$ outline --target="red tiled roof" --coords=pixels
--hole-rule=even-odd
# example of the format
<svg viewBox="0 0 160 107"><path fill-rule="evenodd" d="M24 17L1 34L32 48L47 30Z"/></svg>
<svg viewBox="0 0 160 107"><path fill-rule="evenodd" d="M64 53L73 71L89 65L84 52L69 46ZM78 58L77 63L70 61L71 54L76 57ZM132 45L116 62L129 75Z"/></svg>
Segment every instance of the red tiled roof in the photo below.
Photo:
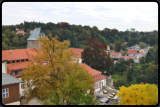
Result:
<svg viewBox="0 0 160 107"><path fill-rule="evenodd" d="M69 48L69 50L73 50L74 52L78 57L79 58L81 58L81 53L82 53L84 49L76 48ZM73 55L73 57L74 57L74 56Z"/></svg>
<svg viewBox="0 0 160 107"><path fill-rule="evenodd" d="M94 80L95 82L105 79L106 77L102 75L95 77Z"/></svg>
<svg viewBox="0 0 160 107"><path fill-rule="evenodd" d="M17 78L22 76L22 74L17 74L19 75L12 75Z"/></svg>
<svg viewBox="0 0 160 107"><path fill-rule="evenodd" d="M110 55L116 56L114 55L119 55L121 53L117 52L107 51L111 54Z"/></svg>
<svg viewBox="0 0 160 107"><path fill-rule="evenodd" d="M7 70L8 68L11 72L11 70L22 69L26 68L28 63L32 61L27 61L25 62L20 62L7 64Z"/></svg>
<svg viewBox="0 0 160 107"><path fill-rule="evenodd" d="M33 32L33 30L30 30L30 32Z"/></svg>
<svg viewBox="0 0 160 107"><path fill-rule="evenodd" d="M134 49L128 49L127 54L136 54L138 50Z"/></svg>
<svg viewBox="0 0 160 107"><path fill-rule="evenodd" d="M132 59L131 58L130 56L120 56L120 58L128 59Z"/></svg>
<svg viewBox="0 0 160 107"><path fill-rule="evenodd" d="M14 60L27 59L31 60L29 56L30 54L30 56L34 56L39 53L38 52L38 51L33 48L28 48L30 49L23 49L9 50L2 50L2 60L8 60L9 61ZM11 50L11 54L10 52Z"/></svg>
<svg viewBox="0 0 160 107"><path fill-rule="evenodd" d="M92 68L86 64L84 63L79 63L80 66L84 66L89 72L91 74L94 76L98 74L101 74L101 72Z"/></svg>
<svg viewBox="0 0 160 107"><path fill-rule="evenodd" d="M19 34L24 33L26 32L19 30L18 31Z"/></svg>

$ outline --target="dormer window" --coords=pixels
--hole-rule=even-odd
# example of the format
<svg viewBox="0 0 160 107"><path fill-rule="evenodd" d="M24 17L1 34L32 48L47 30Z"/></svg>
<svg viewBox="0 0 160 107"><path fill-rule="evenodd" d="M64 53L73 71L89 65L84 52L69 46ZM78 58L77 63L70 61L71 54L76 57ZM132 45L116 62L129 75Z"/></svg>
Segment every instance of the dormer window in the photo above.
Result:
<svg viewBox="0 0 160 107"><path fill-rule="evenodd" d="M41 64L43 65L47 65L49 63L45 62L43 63Z"/></svg>

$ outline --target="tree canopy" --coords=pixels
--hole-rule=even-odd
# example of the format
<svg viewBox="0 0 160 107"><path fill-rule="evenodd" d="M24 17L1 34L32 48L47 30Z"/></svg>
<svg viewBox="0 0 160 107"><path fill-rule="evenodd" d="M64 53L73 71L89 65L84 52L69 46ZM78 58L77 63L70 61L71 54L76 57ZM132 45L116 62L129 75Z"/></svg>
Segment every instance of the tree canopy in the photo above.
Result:
<svg viewBox="0 0 160 107"><path fill-rule="evenodd" d="M132 85L128 87L122 86L120 88L120 92L116 95L119 97L121 97L120 104L121 105L157 105L158 103L158 89L156 85L154 84L144 84L142 85L138 84L134 84L136 85Z"/></svg>
<svg viewBox="0 0 160 107"><path fill-rule="evenodd" d="M79 66L78 61L77 61L70 56L76 55L75 54L72 50L68 50L69 45L70 45L69 41L58 42L57 37L51 39L51 40L46 37L40 37L41 43L40 51L37 56L32 57L33 62L29 63L27 67L27 68L22 71L23 72L22 77L21 77L24 82L24 86L25 88L23 93L26 96L27 102L32 98L36 96L37 97L39 97L39 101L43 102L45 99L46 103L47 101L53 101L50 103L55 104L65 104L69 105L77 101L77 98L84 97L83 95L87 94L87 91L90 90L92 94L94 91L94 79L92 75L88 73L88 72L85 67ZM46 65L42 65L43 61L47 61L50 62ZM54 99L52 100L51 100L49 96L51 94ZM94 99L89 99L92 100Z"/></svg>
<svg viewBox="0 0 160 107"><path fill-rule="evenodd" d="M90 38L85 40L87 41L86 46L87 47L85 47L83 52L82 53L82 63L85 63L94 69L98 70L102 72L107 71L109 71L112 65L113 64L111 59L107 54L106 52L107 46L106 44L103 44L95 38Z"/></svg>

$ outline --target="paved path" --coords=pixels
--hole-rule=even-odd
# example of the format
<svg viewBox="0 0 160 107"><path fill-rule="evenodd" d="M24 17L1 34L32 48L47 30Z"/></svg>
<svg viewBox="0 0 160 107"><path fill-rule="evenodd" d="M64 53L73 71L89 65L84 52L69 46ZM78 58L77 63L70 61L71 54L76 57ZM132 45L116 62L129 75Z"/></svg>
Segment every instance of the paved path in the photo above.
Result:
<svg viewBox="0 0 160 107"><path fill-rule="evenodd" d="M31 99L27 105L44 105L42 104L38 102L37 102L36 98L37 99L36 97L32 99L32 101Z"/></svg>

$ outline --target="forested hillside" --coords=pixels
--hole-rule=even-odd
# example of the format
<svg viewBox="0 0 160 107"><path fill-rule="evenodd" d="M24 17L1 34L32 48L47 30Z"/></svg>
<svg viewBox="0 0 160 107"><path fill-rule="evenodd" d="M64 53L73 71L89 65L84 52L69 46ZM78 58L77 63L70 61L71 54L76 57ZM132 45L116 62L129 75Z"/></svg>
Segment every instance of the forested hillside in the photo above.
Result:
<svg viewBox="0 0 160 107"><path fill-rule="evenodd" d="M4 26L3 24L2 29L2 50L9 49L13 49L26 48L27 44L26 38L27 39L30 35L30 30L34 30L35 27L41 27L43 31L45 34L46 35L52 34L52 37L55 37L56 34L59 38L58 40L62 42L64 40L69 40L71 44L70 47L82 48L84 47L86 42L85 39L92 37L94 38L98 38L98 40L110 46L112 50L112 45L109 43L114 43L119 40L120 40L122 44L124 42L128 42L127 44L128 46L132 46L134 44L138 44L141 42L140 41L150 45L152 46L156 44L158 44L158 31L155 30L151 32L139 32L132 28L129 31L128 29L125 31L119 31L118 29L114 29L104 28L102 31L97 28L96 26L90 27L91 26L72 25L66 22L62 22L55 24L56 23L47 22L49 23L33 22L35 21L31 22L24 21L24 23L21 23L16 25ZM24 35L18 34L16 34L16 28L19 28L20 30L24 30L25 34Z"/></svg>

